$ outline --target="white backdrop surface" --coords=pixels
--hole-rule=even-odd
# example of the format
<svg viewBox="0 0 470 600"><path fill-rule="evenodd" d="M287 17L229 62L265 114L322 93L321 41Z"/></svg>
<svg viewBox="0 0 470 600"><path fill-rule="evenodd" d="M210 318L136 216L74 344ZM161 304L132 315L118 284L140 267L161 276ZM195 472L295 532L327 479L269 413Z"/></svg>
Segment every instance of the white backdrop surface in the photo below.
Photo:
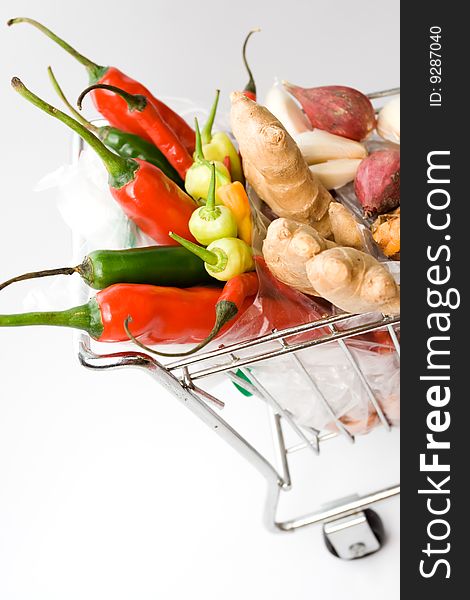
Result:
<svg viewBox="0 0 470 600"><path fill-rule="evenodd" d="M294 598L304 600L314 597L394 600L398 599L398 501L377 508L385 521L389 542L379 554L361 561L342 563L326 552L318 529L309 528L292 535L271 534L261 524L265 484L257 472L140 372L93 373L80 369L72 350L72 333L64 330L0 330L0 599L5 600L182 599ZM250 42L250 57L261 97L276 76L304 85L345 84L367 91L397 86L399 82L399 1L358 0L271 2L208 0L199 2L125 1L5 0L0 7L1 23L14 16L30 16L42 21L99 63L116 65L162 95L186 97L208 106L216 86L225 94L244 85L246 77L240 63L240 46L246 31L257 25L264 30ZM13 29L0 28L0 92L2 112L0 254L0 280L36 268L69 264L71 253L70 234L60 218L52 192L33 193L36 181L68 159L70 139L63 127L24 102L10 90L9 79L16 74L32 89L55 102L45 71L49 63L72 98L87 84L84 69L32 28L21 24ZM358 450L339 442L315 462L305 460L312 490L323 475L322 500L336 497L334 493L363 491L361 477L373 487L395 483L397 456L397 435L387 438L380 433L362 441ZM1 294L1 313L21 311L26 293L49 283L19 285ZM369 465L355 470L346 468L346 456Z"/></svg>

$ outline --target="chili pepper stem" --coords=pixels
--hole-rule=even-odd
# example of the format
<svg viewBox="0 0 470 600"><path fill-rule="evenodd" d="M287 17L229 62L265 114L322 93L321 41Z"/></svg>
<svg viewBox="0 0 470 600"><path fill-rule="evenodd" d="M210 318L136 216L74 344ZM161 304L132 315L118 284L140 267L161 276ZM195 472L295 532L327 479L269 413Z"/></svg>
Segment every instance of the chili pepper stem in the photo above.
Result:
<svg viewBox="0 0 470 600"><path fill-rule="evenodd" d="M235 303L227 300L222 300L216 304L216 321L213 328L207 337L194 347L187 351L179 353L167 353L150 348L135 338L129 329L129 325L132 321L132 317L128 316L124 322L124 328L129 338L138 346L145 351L158 356L169 357L178 357L191 355L197 352L209 344L218 334L227 322L234 318L238 312L238 309Z"/></svg>
<svg viewBox="0 0 470 600"><path fill-rule="evenodd" d="M248 42L253 33L259 32L262 30L259 28L254 28L250 30L245 39L242 50L242 58L246 69L249 76L249 80L247 84L244 89L244 91L250 92L256 95L256 86L252 72L247 60L246 55L246 50Z"/></svg>
<svg viewBox="0 0 470 600"><path fill-rule="evenodd" d="M215 210L215 200L216 180L215 163L211 163L211 176L209 188L206 203L204 209L205 211L210 212Z"/></svg>
<svg viewBox="0 0 470 600"><path fill-rule="evenodd" d="M103 325L97 300L93 299L86 304L62 311L34 312L6 315L0 315L0 327L35 326L58 326L79 329L87 332L96 339L100 337L103 331Z"/></svg>
<svg viewBox="0 0 470 600"><path fill-rule="evenodd" d="M84 90L79 96L77 100L77 105L81 111L82 107L82 103L85 96L90 92L96 89L103 89L117 94L123 98L127 104L130 112L136 110L140 112L144 110L147 104L145 96L138 94L131 94L115 86L106 84L93 84Z"/></svg>
<svg viewBox="0 0 470 600"><path fill-rule="evenodd" d="M217 110L219 99L220 94L220 90L218 88L216 91L216 95L207 120L202 130L201 134L201 138L202 144L206 144L211 142L212 138L212 129L214 122Z"/></svg>
<svg viewBox="0 0 470 600"><path fill-rule="evenodd" d="M19 282L31 279L51 276L62 275L71 275L75 273L80 272L80 266L75 267L69 267L53 269L37 271L23 274L10 279L0 284L0 291L1 291L10 285Z"/></svg>
<svg viewBox="0 0 470 600"><path fill-rule="evenodd" d="M46 102L37 96L24 85L19 78L13 77L11 81L12 87L24 98L51 116L61 121L85 140L98 155L103 162L113 182L113 187L121 187L133 178L135 170L138 168L138 163L120 157L107 148L96 136L85 127L74 119Z"/></svg>
<svg viewBox="0 0 470 600"><path fill-rule="evenodd" d="M83 116L69 101L65 95L53 72L51 67L49 65L48 69L48 75L54 89L61 100L62 100L69 110L80 123L90 131L96 134L99 134L100 128L94 125L86 119Z"/></svg>
<svg viewBox="0 0 470 600"><path fill-rule="evenodd" d="M194 120L195 122L195 135L196 139L195 144L195 156L197 161L200 162L205 162L204 154L203 153L202 144L201 133L198 120L196 116Z"/></svg>
<svg viewBox="0 0 470 600"><path fill-rule="evenodd" d="M99 80L108 68L96 64L81 54L66 42L46 27L34 19L23 17L19 17L8 20L6 25L11 26L20 23L27 23L35 27L61 47L72 56L80 63L85 66L89 74L90 82L94 82Z"/></svg>
<svg viewBox="0 0 470 600"><path fill-rule="evenodd" d="M187 240L172 232L169 232L169 236L173 239L179 243L188 250L200 258L206 263L213 266L218 265L219 259L215 253L210 251L205 248Z"/></svg>

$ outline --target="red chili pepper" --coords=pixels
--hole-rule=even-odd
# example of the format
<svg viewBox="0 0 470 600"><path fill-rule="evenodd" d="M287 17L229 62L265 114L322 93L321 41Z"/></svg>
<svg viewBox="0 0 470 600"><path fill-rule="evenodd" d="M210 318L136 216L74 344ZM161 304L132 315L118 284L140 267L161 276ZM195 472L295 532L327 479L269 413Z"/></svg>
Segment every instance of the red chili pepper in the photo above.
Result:
<svg viewBox="0 0 470 600"><path fill-rule="evenodd" d="M26 88L16 76L12 81L13 88L27 100L48 114L61 121L78 134L96 151L108 171L110 191L116 201L120 204L126 215L159 244L164 245L174 245L178 243L168 236L169 231L178 229L182 236L191 236L188 224L191 216L196 207L195 202L157 167L145 161L120 157L107 148L99 139L73 118L45 102Z"/></svg>
<svg viewBox="0 0 470 600"><path fill-rule="evenodd" d="M149 101L159 112L161 117L176 135L189 154L193 154L195 147L195 132L184 119L164 103L158 99L143 85L129 77L114 67L108 67L105 73L96 83L111 85L122 89L131 94L139 94L145 96ZM128 113L126 104L121 98L104 93L98 89L92 94L94 104L99 113L113 126L132 132L134 130L125 127L133 128L135 124ZM146 130L142 130L142 135L151 141L151 137ZM123 121L127 126L121 127L116 124L117 120Z"/></svg>
<svg viewBox="0 0 470 600"><path fill-rule="evenodd" d="M118 285L100 291L96 296L103 322L103 331L98 341L118 341L129 340L124 325L129 316L132 334L144 344L181 344L202 341L211 330L214 309L220 295L220 289L209 287L195 287L186 289L130 284Z"/></svg>
<svg viewBox="0 0 470 600"><path fill-rule="evenodd" d="M248 64L246 57L246 49L248 41L253 33L260 31L260 28L253 28L247 35L244 42L242 50L242 54L243 62L247 71L249 76L249 80L243 91L243 94L255 102L257 97L256 89L256 85L253 76L252 72Z"/></svg>
<svg viewBox="0 0 470 600"><path fill-rule="evenodd" d="M182 117L165 104L156 98L152 94L146 87L123 73L115 67L103 67L98 65L80 54L66 42L40 23L32 19L20 17L8 20L8 26L19 23L28 23L34 26L60 46L86 67L91 83L101 83L116 86L132 94L140 94L145 96L159 111L162 117L179 138L190 154L195 149L195 133ZM151 139L145 131L138 127L136 121L129 116L126 103L119 97L97 89L93 94L93 100L98 111L108 121L110 125L141 136L151 142Z"/></svg>
<svg viewBox="0 0 470 600"><path fill-rule="evenodd" d="M208 336L212 328L214 310L220 295L220 289L209 287L196 287L184 289L137 284L115 284L99 292L86 304L63 311L41 312L7 315L0 315L0 327L43 325L69 327L85 331L96 340L104 342L117 342L129 340L123 323L129 318L133 334L143 343L154 344L178 344L199 342Z"/></svg>
<svg viewBox="0 0 470 600"><path fill-rule="evenodd" d="M114 95L120 96L126 103L129 116L134 119L139 127L146 131L151 140L161 151L170 163L178 172L180 176L184 179L187 171L193 164L193 159L174 132L162 118L158 109L142 95L138 94L134 95L114 86L102 84L94 84L83 91L80 95L77 102L80 109L83 99L88 93L97 89L102 89Z"/></svg>
<svg viewBox="0 0 470 600"><path fill-rule="evenodd" d="M119 188L111 187L111 193L127 215L139 228L150 236L158 245L176 245L175 241L169 237L169 232L176 228L189 233L190 237L194 239L189 229L189 220L196 207L194 201L159 169L150 163L138 159L134 159L139 166L132 181Z"/></svg>
<svg viewBox="0 0 470 600"><path fill-rule="evenodd" d="M225 156L222 162L229 172L231 177L232 177L231 166L231 161L229 156Z"/></svg>
<svg viewBox="0 0 470 600"><path fill-rule="evenodd" d="M223 291L220 295L215 306L215 312L216 318L214 326L206 338L193 348L183 353L165 353L148 348L141 341L137 340L137 336L131 332L126 323L126 329L130 338L139 346L148 352L156 354L160 356L186 356L194 353L203 348L219 334L226 324L244 311L252 302L247 303L248 299L253 297L257 294L259 284L257 275L253 272L249 272L234 277L225 284Z"/></svg>

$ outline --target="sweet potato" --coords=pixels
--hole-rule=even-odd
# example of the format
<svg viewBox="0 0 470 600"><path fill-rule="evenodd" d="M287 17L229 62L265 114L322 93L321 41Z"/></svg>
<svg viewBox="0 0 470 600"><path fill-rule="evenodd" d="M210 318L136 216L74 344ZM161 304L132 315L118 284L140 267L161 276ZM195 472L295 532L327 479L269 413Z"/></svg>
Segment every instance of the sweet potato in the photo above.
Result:
<svg viewBox="0 0 470 600"><path fill-rule="evenodd" d="M366 216L372 216L384 213L394 209L400 204L400 153L398 149L389 149L374 152L362 161L357 171L355 181L355 191L359 201L363 207Z"/></svg>
<svg viewBox="0 0 470 600"><path fill-rule="evenodd" d="M260 198L264 200L277 215L294 219L303 223L312 224L319 221L327 214L328 206L333 197L310 171L297 146L278 119L273 116L268 109L259 105L239 92L234 92L231 96L232 103L231 112L232 130L238 142L246 178Z"/></svg>
<svg viewBox="0 0 470 600"><path fill-rule="evenodd" d="M284 81L283 84L286 88L299 102L314 128L318 128L340 136L359 141L365 138L375 127L375 115L373 106L367 96L352 88L344 86L327 86L312 88L304 88Z"/></svg>

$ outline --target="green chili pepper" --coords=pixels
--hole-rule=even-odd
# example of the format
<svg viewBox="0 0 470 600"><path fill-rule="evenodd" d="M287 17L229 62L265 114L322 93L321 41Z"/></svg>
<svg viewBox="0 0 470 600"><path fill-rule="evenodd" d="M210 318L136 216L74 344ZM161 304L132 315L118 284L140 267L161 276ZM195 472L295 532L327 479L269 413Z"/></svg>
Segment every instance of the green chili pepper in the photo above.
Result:
<svg viewBox="0 0 470 600"><path fill-rule="evenodd" d="M211 169L212 172L211 177L208 197L205 206L199 208L194 211L189 221L189 228L191 233L198 242L206 246L219 239L229 237L237 237L237 223L231 210L227 207L223 205L215 206L215 187L216 181L215 164L212 162Z"/></svg>
<svg viewBox="0 0 470 600"><path fill-rule="evenodd" d="M207 272L219 281L227 281L238 275L248 271L254 270L254 262L251 248L244 242L238 238L230 237L220 239L213 242L206 248L184 239L178 235L170 232L169 236L204 261Z"/></svg>
<svg viewBox="0 0 470 600"><path fill-rule="evenodd" d="M195 201L207 200L210 183L211 175L211 166L209 161L204 157L202 147L201 134L197 118L195 118L196 140L196 148L194 156L195 162L187 171L185 181L185 187L188 194L192 196ZM216 172L216 189L221 186L231 183L230 173L225 165L221 161L215 160Z"/></svg>
<svg viewBox="0 0 470 600"><path fill-rule="evenodd" d="M204 266L203 260L181 246L154 246L150 247L121 250L97 250L92 252L85 257L81 264L75 267L68 267L27 273L11 279L0 285L1 290L13 283L30 279L56 275L71 275L77 272L88 286L100 290L117 283L138 283L162 286L189 287L213 281Z"/></svg>
<svg viewBox="0 0 470 600"><path fill-rule="evenodd" d="M218 161L226 164L226 159L228 159L230 166L230 173L232 181L237 181L244 182L243 172L240 158L236 149L229 137L225 132L220 132L212 133L212 129L218 105L220 90L216 90L216 96L207 121L202 130L201 136L202 140L202 149L204 158L210 161Z"/></svg>
<svg viewBox="0 0 470 600"><path fill-rule="evenodd" d="M184 189L184 182L177 172L158 148L150 142L134 134L125 132L114 127L108 126L95 126L84 118L80 112L75 109L67 99L56 78L51 68L52 67L48 67L48 72L50 79L55 91L79 122L89 130L96 134L107 147L113 150L120 156L127 158L135 158L143 160L152 164L159 168L182 189Z"/></svg>

